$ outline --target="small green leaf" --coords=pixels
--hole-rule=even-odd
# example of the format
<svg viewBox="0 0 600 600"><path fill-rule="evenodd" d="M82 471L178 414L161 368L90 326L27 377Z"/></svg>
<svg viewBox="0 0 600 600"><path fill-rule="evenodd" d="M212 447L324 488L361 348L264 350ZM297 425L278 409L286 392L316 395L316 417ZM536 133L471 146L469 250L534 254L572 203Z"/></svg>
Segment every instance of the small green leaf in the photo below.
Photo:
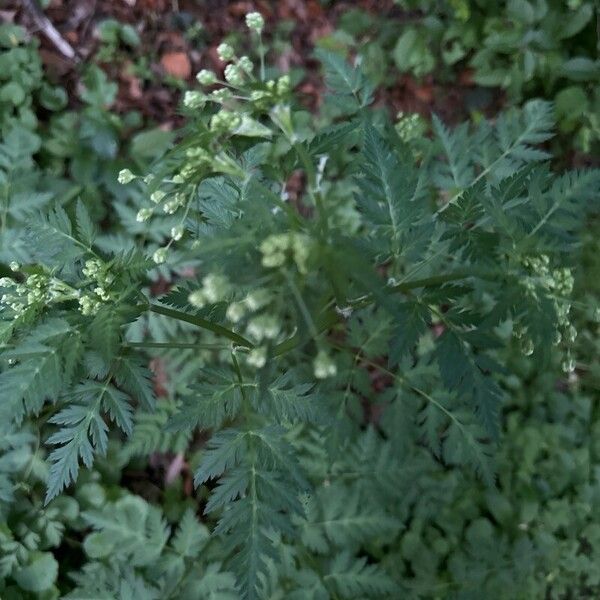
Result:
<svg viewBox="0 0 600 600"><path fill-rule="evenodd" d="M58 573L58 563L51 552L36 552L32 554L30 562L25 566L18 569L14 574L14 578L21 589L31 592L42 592L49 589L56 581Z"/></svg>

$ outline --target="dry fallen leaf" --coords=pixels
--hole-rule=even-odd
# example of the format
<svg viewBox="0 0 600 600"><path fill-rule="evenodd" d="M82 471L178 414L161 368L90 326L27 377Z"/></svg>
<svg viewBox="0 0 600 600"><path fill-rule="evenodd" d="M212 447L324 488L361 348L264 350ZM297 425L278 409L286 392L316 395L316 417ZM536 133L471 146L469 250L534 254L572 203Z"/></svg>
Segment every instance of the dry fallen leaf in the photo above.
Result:
<svg viewBox="0 0 600 600"><path fill-rule="evenodd" d="M162 67L167 74L180 79L188 79L191 74L191 63L186 53L182 52L170 52L163 55L160 62Z"/></svg>

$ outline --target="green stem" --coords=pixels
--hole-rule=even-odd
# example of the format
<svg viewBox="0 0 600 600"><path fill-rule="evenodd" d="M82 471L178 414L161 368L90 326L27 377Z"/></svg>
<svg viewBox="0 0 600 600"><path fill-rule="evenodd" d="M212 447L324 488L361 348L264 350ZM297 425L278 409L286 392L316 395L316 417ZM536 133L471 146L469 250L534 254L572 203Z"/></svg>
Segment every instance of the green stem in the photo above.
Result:
<svg viewBox="0 0 600 600"><path fill-rule="evenodd" d="M434 287L445 283L470 277L476 277L489 278L497 275L493 273L467 271L458 271L443 275L433 276L426 278L404 282L391 287L389 292L407 292L413 289L425 287ZM283 355L308 341L312 337L297 333L293 336L275 346L273 352L273 356L277 357ZM330 310L322 313L321 317L316 320L315 325L316 331L320 334L334 326L339 320L339 316L335 311ZM371 295L349 302L348 306L353 309L361 309L373 303L376 299Z"/></svg>
<svg viewBox="0 0 600 600"><path fill-rule="evenodd" d="M224 350L229 348L229 346L214 344L203 344L179 342L128 342L123 346L134 348L149 348L172 349L195 349L218 350Z"/></svg>
<svg viewBox="0 0 600 600"><path fill-rule="evenodd" d="M454 281L465 279L470 277L489 278L496 277L498 273L470 271L465 270L463 271L458 271L445 274L432 276L425 278L402 282L389 287L389 293L399 292L404 293L414 289L437 286ZM354 309L362 308L371 304L375 300L371 294L349 302L348 306Z"/></svg>
<svg viewBox="0 0 600 600"><path fill-rule="evenodd" d="M174 309L155 304L149 304L148 309L152 312L176 319L185 322L189 323L212 332L220 336L228 338L236 344L248 348L253 348L254 344L242 336L222 326L198 316L193 315Z"/></svg>

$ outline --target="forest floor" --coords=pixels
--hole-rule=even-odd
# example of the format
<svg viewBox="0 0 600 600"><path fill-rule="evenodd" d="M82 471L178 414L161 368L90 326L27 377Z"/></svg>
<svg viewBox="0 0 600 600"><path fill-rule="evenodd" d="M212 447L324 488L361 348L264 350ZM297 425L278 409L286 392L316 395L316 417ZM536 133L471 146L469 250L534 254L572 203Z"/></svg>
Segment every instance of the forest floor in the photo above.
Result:
<svg viewBox="0 0 600 600"><path fill-rule="evenodd" d="M333 32L340 16L349 10L358 8L400 24L415 16L401 10L390 0L369 0L337 1L325 6L317 0L258 0L251 2L244 0L52 0L43 13L74 52L74 58L68 58L49 39L40 23L41 10L35 10L36 0L9 0L0 13L0 19L21 24L31 35L39 38L42 58L48 75L67 90L75 102L82 66L90 62L98 62L111 78L119 83L119 95L112 109L120 113L136 109L149 121L171 129L178 121L177 109L181 90L202 67L222 71L223 65L217 57L216 48L225 35L244 29L244 14L258 9L266 18L266 38L270 36L275 23L290 23L284 53L277 58L280 68L302 67L306 74L297 90L308 108L318 108L323 92L317 63L312 56L316 40ZM428 117L434 111L447 122L455 123L467 117L466 99L476 91L467 68L453 81L439 81L432 75L418 80L408 75L399 75L378 92L377 101L395 111L418 112ZM107 55L97 26L107 18L132 25L139 38L139 44ZM502 103L502 93L493 91L489 102L494 113Z"/></svg>

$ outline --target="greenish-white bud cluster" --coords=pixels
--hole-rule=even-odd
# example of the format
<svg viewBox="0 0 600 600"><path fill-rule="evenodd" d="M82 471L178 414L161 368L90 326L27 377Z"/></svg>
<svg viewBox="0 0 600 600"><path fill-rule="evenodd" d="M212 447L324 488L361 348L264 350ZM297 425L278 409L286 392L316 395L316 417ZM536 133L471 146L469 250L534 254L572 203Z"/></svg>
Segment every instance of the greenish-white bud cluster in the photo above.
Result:
<svg viewBox="0 0 600 600"><path fill-rule="evenodd" d="M166 261L168 253L168 247L161 247L154 251L152 258L153 262L156 264L162 264Z"/></svg>
<svg viewBox="0 0 600 600"><path fill-rule="evenodd" d="M171 238L175 241L180 241L184 234L184 229L183 225L179 225L171 228L170 235L171 233Z"/></svg>
<svg viewBox="0 0 600 600"><path fill-rule="evenodd" d="M254 69L254 65L249 57L244 55L244 56L240 57L237 64L242 71L248 75L251 75Z"/></svg>
<svg viewBox="0 0 600 600"><path fill-rule="evenodd" d="M118 182L123 185L127 184L131 182L136 179L136 176L128 169L124 169L119 172L118 177Z"/></svg>
<svg viewBox="0 0 600 600"><path fill-rule="evenodd" d="M247 355L246 360L247 364L252 367L259 369L263 367L266 363L267 355L267 348L263 346L252 349Z"/></svg>
<svg viewBox="0 0 600 600"><path fill-rule="evenodd" d="M575 371L576 365L575 361L569 354L562 362L561 366L563 371L566 373L572 373Z"/></svg>
<svg viewBox="0 0 600 600"><path fill-rule="evenodd" d="M318 379L325 379L330 377L334 377L337 373L337 367L335 362L325 350L319 350L313 362L313 366L314 376Z"/></svg>
<svg viewBox="0 0 600 600"><path fill-rule="evenodd" d="M258 110L268 110L286 99L291 90L291 82L288 75L284 75L275 80L268 80L265 85L266 89L260 90L254 90L250 92L249 100Z"/></svg>
<svg viewBox="0 0 600 600"><path fill-rule="evenodd" d="M81 314L85 316L93 316L98 312L102 305L102 299L99 298L92 294L82 294L79 299L79 306Z"/></svg>
<svg viewBox="0 0 600 600"><path fill-rule="evenodd" d="M232 46L226 43L221 43L217 48L217 53L221 61L225 62L229 62L235 58L235 52Z"/></svg>
<svg viewBox="0 0 600 600"><path fill-rule="evenodd" d="M8 277L0 278L0 287L3 291L0 301L0 306L10 308L15 314L15 318L19 318L28 308L40 309L53 302L76 298L77 292L67 284L60 280L43 274L36 273L28 276L22 284Z"/></svg>
<svg viewBox="0 0 600 600"><path fill-rule="evenodd" d="M279 336L281 329L279 321L274 315L263 314L251 319L248 324L246 330L247 335L257 341L260 342L264 340L274 340Z"/></svg>
<svg viewBox="0 0 600 600"><path fill-rule="evenodd" d="M231 286L227 278L223 275L210 273L206 275L202 280L202 288L196 290L189 295L188 300L194 307L201 308L208 304L213 304L225 300L231 292Z"/></svg>
<svg viewBox="0 0 600 600"><path fill-rule="evenodd" d="M212 91L210 95L210 99L216 103L223 104L227 103L231 100L233 95L231 91L227 88L221 88Z"/></svg>
<svg viewBox="0 0 600 600"><path fill-rule="evenodd" d="M238 128L241 123L241 116L237 113L223 109L211 117L210 124L210 130L215 133L218 134L228 133L233 131Z"/></svg>
<svg viewBox="0 0 600 600"><path fill-rule="evenodd" d="M244 82L244 72L241 67L237 64L232 63L227 65L224 72L225 80L231 85L235 87L239 87L243 86Z"/></svg>
<svg viewBox="0 0 600 600"><path fill-rule="evenodd" d="M242 302L233 302L227 307L226 314L227 319L234 323L236 323L242 320L246 314L246 308Z"/></svg>
<svg viewBox="0 0 600 600"><path fill-rule="evenodd" d="M114 275L109 272L108 266L98 259L94 258L86 261L82 269L82 273L88 278L95 279L98 285L109 287L114 281Z"/></svg>
<svg viewBox="0 0 600 600"><path fill-rule="evenodd" d="M401 111L397 115L397 121L395 128L399 136L404 142L408 143L423 136L427 130L427 125L423 118L417 113L413 113L407 114Z"/></svg>
<svg viewBox="0 0 600 600"><path fill-rule="evenodd" d="M150 194L150 199L154 204L158 204L159 203L165 198L166 194L167 193L162 190L156 190Z"/></svg>
<svg viewBox="0 0 600 600"><path fill-rule="evenodd" d="M209 86L215 84L217 81L217 77L215 73L211 70L203 69L196 75L196 78L199 83L204 86Z"/></svg>
<svg viewBox="0 0 600 600"><path fill-rule="evenodd" d="M96 258L92 258L87 260L82 268L82 272L84 276L92 281L93 289L90 291L81 293L78 298L81 313L87 316L96 314L103 303L109 302L112 298L110 289L116 279L110 271L108 265Z"/></svg>
<svg viewBox="0 0 600 600"><path fill-rule="evenodd" d="M167 200L163 205L163 212L166 214L174 214L180 208L185 205L186 201L186 196L182 193L176 193Z"/></svg>
<svg viewBox="0 0 600 600"><path fill-rule="evenodd" d="M183 103L186 108L195 109L200 109L204 107L206 103L207 98L205 94L196 90L189 90L184 93Z"/></svg>
<svg viewBox="0 0 600 600"><path fill-rule="evenodd" d="M571 308L571 303L568 299L573 290L574 282L573 274L569 268L551 269L550 258L545 254L538 257L525 257L522 262L530 274L523 279L523 284L528 294L537 299L540 293L550 295L557 317L557 329L554 334L553 342L557 345L564 341L568 344L572 344L576 340L577 330L570 321L569 316ZM525 339L522 343L523 352L528 355L534 351L529 349L534 345ZM563 363L563 368L573 363L569 351L567 358Z"/></svg>
<svg viewBox="0 0 600 600"><path fill-rule="evenodd" d="M264 19L261 13L257 12L251 12L246 15L245 21L248 28L254 31L258 34L261 34L264 27Z"/></svg>
<svg viewBox="0 0 600 600"><path fill-rule="evenodd" d="M148 207L143 207L137 212L136 219L137 222L146 222L151 217L153 213L153 209Z"/></svg>
<svg viewBox="0 0 600 600"><path fill-rule="evenodd" d="M230 303L226 312L226 316L232 323L239 324L242 320L247 319L245 328L245 332L249 339L260 345L250 351L246 356L248 366L259 369L266 364L268 353L268 347L283 336L282 326L281 322L277 316L264 311L273 302L273 297L267 288L258 288L250 292L241 300Z"/></svg>
<svg viewBox="0 0 600 600"><path fill-rule="evenodd" d="M272 299L271 295L267 289L259 288L251 292L241 301L231 303L226 311L226 315L229 320L235 323L240 321L249 313L255 313L269 305Z"/></svg>
<svg viewBox="0 0 600 600"><path fill-rule="evenodd" d="M307 263L310 253L310 238L304 234L289 232L291 233L274 234L265 239L260 246L260 250L263 256L262 261L262 265L270 268L283 266L291 256L299 271L303 273L307 272Z"/></svg>

